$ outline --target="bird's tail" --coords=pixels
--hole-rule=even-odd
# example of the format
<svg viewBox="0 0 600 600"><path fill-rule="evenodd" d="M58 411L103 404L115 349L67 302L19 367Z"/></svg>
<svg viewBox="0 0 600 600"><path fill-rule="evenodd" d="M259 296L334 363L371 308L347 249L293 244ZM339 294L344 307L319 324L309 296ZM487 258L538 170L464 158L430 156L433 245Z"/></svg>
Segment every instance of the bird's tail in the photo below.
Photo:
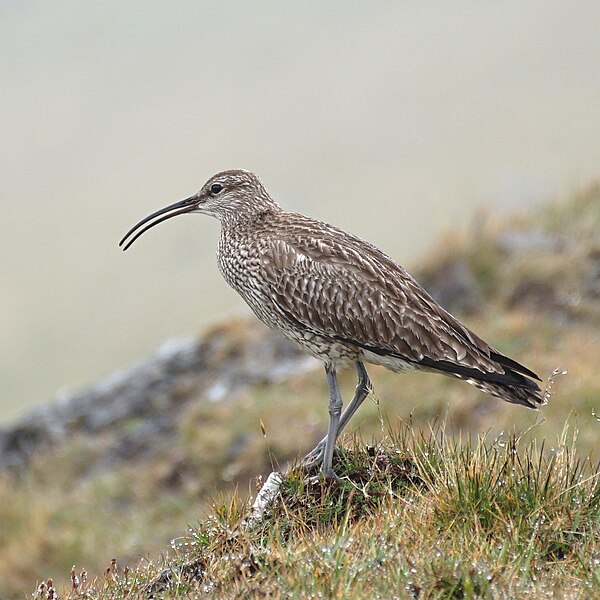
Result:
<svg viewBox="0 0 600 600"><path fill-rule="evenodd" d="M497 370L487 371L462 364L458 364L443 360L433 361L424 358L419 365L446 375L456 377L473 385L479 389L495 397L510 403L518 404L535 409L547 404L548 394L542 391L535 380L541 381L538 375L519 363L491 349L489 357L496 363Z"/></svg>
<svg viewBox="0 0 600 600"><path fill-rule="evenodd" d="M475 386L479 389L495 397L510 403L519 404L533 409L537 409L546 404L547 400L543 392L536 383L527 379L527 386L521 386L483 381L470 378L460 378Z"/></svg>

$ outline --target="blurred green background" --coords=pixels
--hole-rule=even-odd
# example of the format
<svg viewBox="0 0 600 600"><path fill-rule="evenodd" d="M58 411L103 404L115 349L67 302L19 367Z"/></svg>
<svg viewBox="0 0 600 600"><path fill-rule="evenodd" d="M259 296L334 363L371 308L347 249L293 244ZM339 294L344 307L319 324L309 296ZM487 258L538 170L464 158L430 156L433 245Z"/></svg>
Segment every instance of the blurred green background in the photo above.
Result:
<svg viewBox="0 0 600 600"><path fill-rule="evenodd" d="M122 234L148 213L194 193L211 174L221 169L241 167L257 171L275 198L286 207L330 221L371 240L410 268L443 229L470 225L476 207L503 214L566 194L598 177L600 149L600 4L592 1L507 3L287 2L45 2L4 0L0 5L0 155L2 211L0 222L0 420L7 421L66 386L76 388L146 355L171 336L198 331L208 323L243 308L241 300L222 282L214 261L218 226L208 218L181 218L151 231L124 256L116 245Z"/></svg>

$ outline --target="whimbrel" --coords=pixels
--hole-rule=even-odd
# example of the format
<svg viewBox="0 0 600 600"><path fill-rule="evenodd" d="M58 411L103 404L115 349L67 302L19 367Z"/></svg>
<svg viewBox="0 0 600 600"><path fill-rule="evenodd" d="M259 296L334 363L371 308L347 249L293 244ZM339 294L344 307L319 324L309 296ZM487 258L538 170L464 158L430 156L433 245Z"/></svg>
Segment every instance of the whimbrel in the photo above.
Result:
<svg viewBox="0 0 600 600"><path fill-rule="evenodd" d="M300 214L284 211L271 197L257 176L245 170L230 170L216 174L208 180L197 194L152 214L133 227L119 243L125 250L145 231L171 217L186 213L201 213L216 217L222 223L217 256L219 269L228 283L240 294L259 319L323 362L329 389L329 425L327 435L304 459L305 466L320 465L325 478L335 478L332 464L334 447L337 437L369 393L371 385L364 363L378 364L396 372L412 369L431 371L461 379L502 400L532 408L546 404L540 388L532 379L541 380L535 373L490 346L445 310L396 262L373 245L336 227ZM336 374L338 369L353 364L357 367L358 381L354 397L344 411Z"/></svg>

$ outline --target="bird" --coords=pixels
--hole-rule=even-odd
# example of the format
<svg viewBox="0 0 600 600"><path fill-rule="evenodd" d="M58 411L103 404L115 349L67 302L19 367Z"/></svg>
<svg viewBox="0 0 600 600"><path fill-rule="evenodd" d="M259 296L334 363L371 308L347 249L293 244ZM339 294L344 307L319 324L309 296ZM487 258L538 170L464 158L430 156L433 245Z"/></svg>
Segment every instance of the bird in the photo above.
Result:
<svg viewBox="0 0 600 600"><path fill-rule="evenodd" d="M329 391L327 434L300 463L305 468L320 467L320 475L327 480L338 480L332 466L336 439L373 388L365 364L381 365L398 374L409 369L434 372L462 380L499 399L534 409L546 404L546 400L536 381L542 381L533 371L495 349L440 306L404 268L374 245L333 225L298 213L285 211L271 196L257 175L247 170L235 169L213 174L196 194L150 214L129 230L118 245L125 251L147 230L175 216L196 212L217 218L221 225L217 254L218 267L227 283L241 296L259 319L323 363ZM357 371L357 383L354 396L344 411L337 373L339 369L353 366Z"/></svg>

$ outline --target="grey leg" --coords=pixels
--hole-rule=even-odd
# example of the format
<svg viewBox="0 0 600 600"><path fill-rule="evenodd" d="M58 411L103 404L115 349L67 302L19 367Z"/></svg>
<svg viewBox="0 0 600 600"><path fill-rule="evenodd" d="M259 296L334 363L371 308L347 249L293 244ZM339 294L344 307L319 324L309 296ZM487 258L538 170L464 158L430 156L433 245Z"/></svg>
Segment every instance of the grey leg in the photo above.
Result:
<svg viewBox="0 0 600 600"><path fill-rule="evenodd" d="M323 473L326 478L336 479L332 466L333 453L339 427L340 417L342 410L343 403L340 392L335 369L333 366L326 365L325 367L329 389L329 426L325 444L325 449L323 458L322 469Z"/></svg>
<svg viewBox="0 0 600 600"><path fill-rule="evenodd" d="M337 434L339 436L349 421L368 395L372 385L363 363L356 361L356 367L358 375L358 382L355 391L355 396L344 411L341 417Z"/></svg>
<svg viewBox="0 0 600 600"><path fill-rule="evenodd" d="M336 439L365 399L368 395L371 388L371 383L364 365L357 360L356 365L358 376L358 382L356 388L354 397L341 416L336 434ZM328 436L321 440L317 446L303 459L302 463L304 467L309 468L323 462L325 446L328 438Z"/></svg>

